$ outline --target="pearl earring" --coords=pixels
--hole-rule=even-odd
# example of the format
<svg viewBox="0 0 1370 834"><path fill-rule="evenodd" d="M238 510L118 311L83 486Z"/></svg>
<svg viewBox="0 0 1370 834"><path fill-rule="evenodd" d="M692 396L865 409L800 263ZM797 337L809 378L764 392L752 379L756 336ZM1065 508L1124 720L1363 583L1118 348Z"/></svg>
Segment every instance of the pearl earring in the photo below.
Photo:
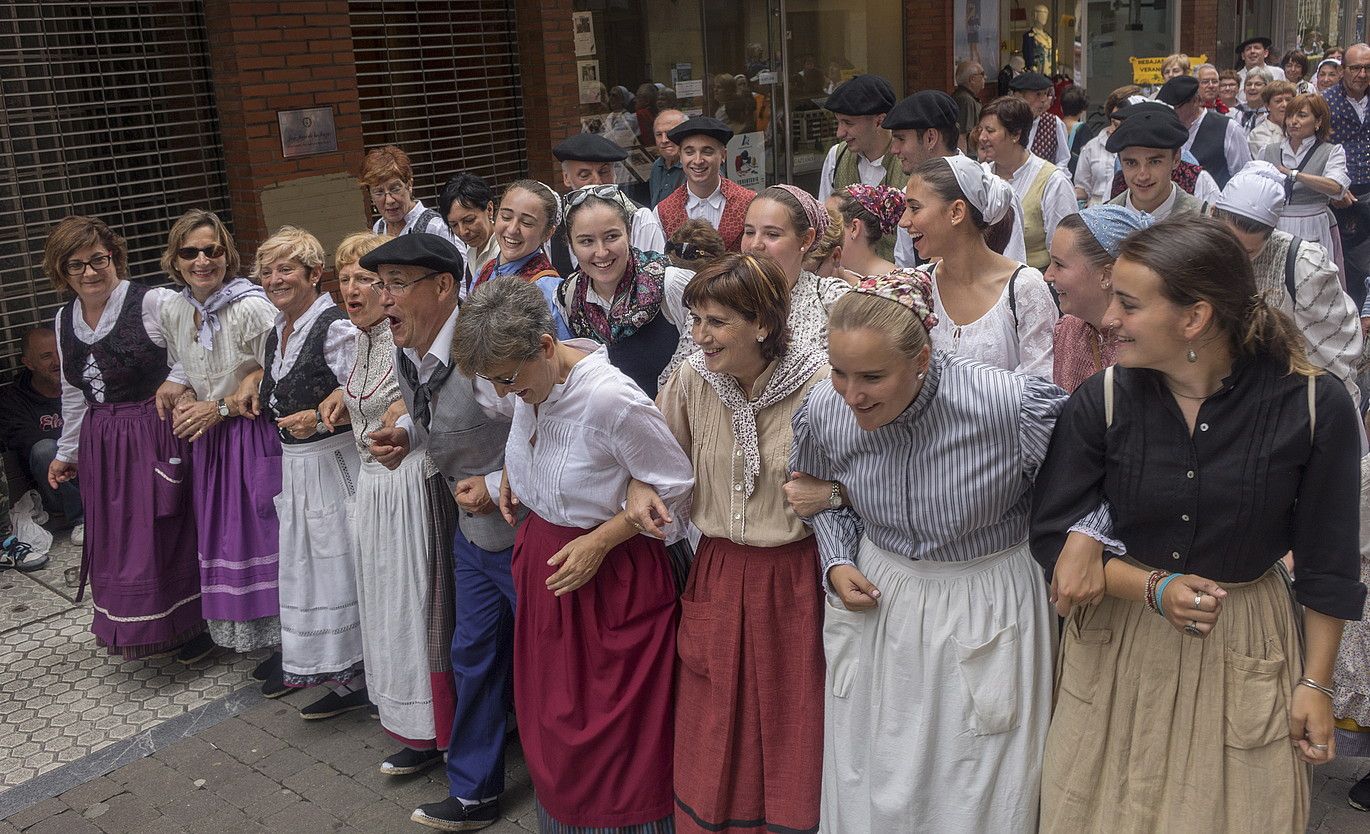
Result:
<svg viewBox="0 0 1370 834"><path fill-rule="evenodd" d="M759 343L764 342L765 338L766 338L764 334L763 334L756 336L756 341Z"/></svg>
<svg viewBox="0 0 1370 834"><path fill-rule="evenodd" d="M1186 353L1186 360L1190 363L1197 363L1198 359L1198 356L1191 346Z"/></svg>

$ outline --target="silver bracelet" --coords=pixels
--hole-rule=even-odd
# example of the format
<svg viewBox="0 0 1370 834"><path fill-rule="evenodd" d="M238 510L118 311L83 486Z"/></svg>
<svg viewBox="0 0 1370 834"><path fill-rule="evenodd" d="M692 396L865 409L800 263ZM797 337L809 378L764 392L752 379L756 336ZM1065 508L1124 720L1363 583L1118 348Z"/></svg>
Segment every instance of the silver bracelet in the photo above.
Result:
<svg viewBox="0 0 1370 834"><path fill-rule="evenodd" d="M1299 680L1297 685L1306 686L1314 689L1324 694L1330 698L1335 699L1335 693L1334 689L1325 686L1309 678L1305 677Z"/></svg>

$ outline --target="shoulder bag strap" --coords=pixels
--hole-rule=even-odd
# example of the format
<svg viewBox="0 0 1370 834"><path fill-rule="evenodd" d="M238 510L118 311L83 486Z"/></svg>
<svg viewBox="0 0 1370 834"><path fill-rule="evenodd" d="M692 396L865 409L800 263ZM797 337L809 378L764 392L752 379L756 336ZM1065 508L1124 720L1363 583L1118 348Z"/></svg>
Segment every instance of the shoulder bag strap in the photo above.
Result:
<svg viewBox="0 0 1370 834"><path fill-rule="evenodd" d="M1114 405L1114 371L1116 366L1111 365L1104 370L1104 397L1105 419L1106 429L1111 427L1113 421Z"/></svg>
<svg viewBox="0 0 1370 834"><path fill-rule="evenodd" d="M1303 241L1300 237L1294 236L1291 241L1285 258L1284 281L1291 303L1291 307L1296 307L1295 272L1298 251Z"/></svg>

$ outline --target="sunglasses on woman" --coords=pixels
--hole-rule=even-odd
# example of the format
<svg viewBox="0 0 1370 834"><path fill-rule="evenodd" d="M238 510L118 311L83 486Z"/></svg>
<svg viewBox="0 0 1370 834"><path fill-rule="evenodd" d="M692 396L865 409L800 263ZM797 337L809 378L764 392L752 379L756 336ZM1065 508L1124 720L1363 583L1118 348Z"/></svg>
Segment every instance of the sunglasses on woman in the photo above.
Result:
<svg viewBox="0 0 1370 834"><path fill-rule="evenodd" d="M590 195L604 200L617 201L620 194L620 187L615 184L602 184L593 186L587 186L573 191L566 196L565 201L568 208L577 206L584 202Z"/></svg>
<svg viewBox="0 0 1370 834"><path fill-rule="evenodd" d="M226 248L219 244L214 244L204 247L181 247L176 250L176 254L180 259L189 261L194 260L201 254L212 260L223 256L226 252Z"/></svg>

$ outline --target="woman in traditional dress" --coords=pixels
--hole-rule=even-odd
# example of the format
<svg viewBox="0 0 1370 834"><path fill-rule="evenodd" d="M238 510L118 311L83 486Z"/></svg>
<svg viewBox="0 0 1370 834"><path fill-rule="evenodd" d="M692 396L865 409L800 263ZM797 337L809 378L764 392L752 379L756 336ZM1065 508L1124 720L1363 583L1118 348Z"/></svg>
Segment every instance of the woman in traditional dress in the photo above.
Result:
<svg viewBox="0 0 1370 834"><path fill-rule="evenodd" d="M1111 271L1122 241L1129 233L1151 226L1150 216L1121 206L1104 205L1089 208L1063 219L1051 246L1051 264L1043 277L1054 290L1062 315L1054 325L1052 381L1071 393L1088 377L1114 363L1116 343L1102 319L1111 301Z"/></svg>
<svg viewBox="0 0 1370 834"><path fill-rule="evenodd" d="M816 344L792 344L787 329L789 288L777 263L768 257L728 253L696 273L684 293L699 351L673 375L657 399L669 427L694 464L697 487L690 520L703 534L682 600L676 699L675 822L677 831L716 832L742 826L809 832L817 827L823 732L822 600L816 544L811 532L786 504L783 490L792 438L791 420L812 386L828 377L826 355ZM784 702L784 716L773 708Z"/></svg>
<svg viewBox="0 0 1370 834"><path fill-rule="evenodd" d="M275 426L268 421L243 419L236 393L241 381L261 367L277 311L260 287L243 277L231 277L241 266L231 235L216 214L193 208L175 221L160 266L183 288L178 296L163 305L161 322L170 362L180 366L188 386L169 379L158 392L159 404L174 402L171 417L175 435L190 441L203 611L214 643L242 653L280 644L278 585L279 532L274 500L281 488L281 443ZM252 672L269 696L284 695L279 653L274 652Z"/></svg>
<svg viewBox="0 0 1370 834"><path fill-rule="evenodd" d="M243 398L244 411L250 416L262 415L279 431L282 444L282 490L276 501L280 533L280 565L279 582L284 684L292 689L329 684L331 692L299 711L305 719L321 719L369 706L362 670L362 650L356 586L356 556L348 524L348 504L354 499L360 464L351 432L343 428L331 429L323 422L320 406L354 365L357 329L321 286L324 263L323 247L311 233L285 225L258 247L253 274L279 312L265 343L266 360L258 394Z"/></svg>
<svg viewBox="0 0 1370 834"><path fill-rule="evenodd" d="M160 311L176 293L129 281L126 241L98 219L72 215L60 221L47 238L43 268L57 291L76 295L57 313L55 325L61 367L63 428L55 460L49 465L48 480L52 487L79 475L89 534L83 542L81 584L89 579L93 606L91 629L100 645L128 660L179 647L177 658L187 664L203 658L212 648L201 614L199 567L195 554L195 526L189 493L190 448L173 434L154 396L168 376L167 348Z"/></svg>
<svg viewBox="0 0 1370 834"><path fill-rule="evenodd" d="M832 305L852 288L837 277L821 277L802 268L804 259L817 240L825 236L833 222L831 214L809 193L791 185L783 184L769 187L757 195L747 209L740 251L771 256L781 267L790 291L790 316L788 324L794 343L822 346L828 313Z"/></svg>
<svg viewBox="0 0 1370 834"><path fill-rule="evenodd" d="M1350 181L1344 149L1341 144L1330 142L1331 114L1326 101L1318 94L1295 96L1285 109L1284 140L1267 148L1256 158L1271 163L1288 178L1286 203L1279 211L1278 228L1295 236L1321 245L1344 276L1341 240L1328 202L1346 195Z"/></svg>
<svg viewBox="0 0 1370 834"><path fill-rule="evenodd" d="M826 679L821 830L836 832L904 831L934 824L940 832L1030 832L1036 819L1041 756L1049 718L1054 629L1042 576L1026 547L1029 495L1065 395L1048 381L931 349L933 289L923 271L902 270L867 279L836 304L828 322L831 381L816 384L795 418L791 468L843 484L850 507L826 508L812 518L829 600L825 608Z"/></svg>
<svg viewBox="0 0 1370 834"><path fill-rule="evenodd" d="M1296 88L1291 83L1277 79L1269 83L1262 91L1261 100L1266 112L1266 117L1248 134L1248 145L1253 159L1260 159L1271 144L1278 147L1285 138L1285 123L1287 107L1297 94Z"/></svg>
<svg viewBox="0 0 1370 834"><path fill-rule="evenodd" d="M511 276L538 286L552 311L558 338L571 338L571 334L556 304L556 292L562 280L543 249L562 221L563 208L560 196L549 185L533 180L518 180L506 188L496 213L494 233L499 249L497 257L487 262L475 282L476 286L493 278Z"/></svg>
<svg viewBox="0 0 1370 834"><path fill-rule="evenodd" d="M507 445L500 507L509 524L517 524L520 505L531 510L519 527L511 564L517 597L514 642L515 699L520 738L537 798L539 825L542 832L665 832L671 830L676 589L662 543L631 526L623 506L630 478L654 488L674 515L687 504L692 482L690 463L656 408L627 376L610 364L605 347L589 340L558 341L538 288L516 280L496 280L477 289L462 306L453 337L453 357L463 374L491 379L499 393L519 396Z"/></svg>
<svg viewBox="0 0 1370 834"><path fill-rule="evenodd" d="M1105 319L1118 336L1118 364L1077 388L1063 412L1033 495L1033 553L1047 571L1101 570L1103 597L1072 610L1065 631L1054 713L1043 765L1041 831L1115 831L1123 808L1130 828L1148 831L1206 829L1222 831L1304 831L1308 823L1310 766L1333 759L1332 674L1344 620L1360 618L1366 590L1358 580L1359 419L1343 384L1309 365L1294 325L1259 296L1249 262L1236 238L1217 221L1189 217L1158 223L1127 238L1113 269L1114 301ZM1082 526L1080 520L1105 500L1112 508L1111 532ZM1087 534L1098 540L1084 559L1061 552ZM1291 591L1281 560L1291 549L1298 571ZM1098 541L1126 557L1101 558Z"/></svg>
<svg viewBox="0 0 1370 834"><path fill-rule="evenodd" d="M932 282L938 318L930 333L935 349L972 358L990 365L1050 379L1053 371L1052 333L1059 314L1040 271L1000 255L986 238L998 239L1013 214L1012 194L985 168L963 156L929 159L913 171L906 187L907 210L901 225L912 235L919 258L935 262L923 267Z"/></svg>
<svg viewBox="0 0 1370 834"><path fill-rule="evenodd" d="M616 185L591 185L571 192L565 198L568 239L580 266L559 287L556 302L573 336L606 344L609 361L636 382L649 397L656 397L660 376L675 352L682 333L688 329L681 295L692 273L670 265L665 255L637 250L629 242L632 213L636 208Z"/></svg>
<svg viewBox="0 0 1370 834"><path fill-rule="evenodd" d="M407 775L440 763L450 735L454 695L450 656L450 633L433 647L426 635L434 596L446 596L440 603L451 609L451 583L433 583L435 573L448 570L455 508L445 481L422 449L406 456L393 472L371 457L369 433L393 423L403 409L395 368L395 347L381 299L378 275L361 267L360 258L386 242L384 237L360 232L342 240L333 259L347 316L358 330L354 363L340 382L344 388L322 415L327 423L350 421L360 463L352 523L357 562L357 590L368 697L377 707L383 729L404 746L380 764L382 774Z"/></svg>
<svg viewBox="0 0 1370 834"><path fill-rule="evenodd" d="M844 280L854 283L870 275L887 274L895 269L895 265L878 254L876 248L883 239L896 233L905 209L905 197L900 189L882 185L873 186L855 184L846 187L831 198L841 218L844 233L841 254L841 268Z"/></svg>
<svg viewBox="0 0 1370 834"><path fill-rule="evenodd" d="M481 177L471 173L463 172L450 177L439 196L439 210L447 222L455 240L464 246L465 275L461 277L461 296L465 297L487 263L496 258L499 252L498 241L494 233L495 195L488 183Z"/></svg>

